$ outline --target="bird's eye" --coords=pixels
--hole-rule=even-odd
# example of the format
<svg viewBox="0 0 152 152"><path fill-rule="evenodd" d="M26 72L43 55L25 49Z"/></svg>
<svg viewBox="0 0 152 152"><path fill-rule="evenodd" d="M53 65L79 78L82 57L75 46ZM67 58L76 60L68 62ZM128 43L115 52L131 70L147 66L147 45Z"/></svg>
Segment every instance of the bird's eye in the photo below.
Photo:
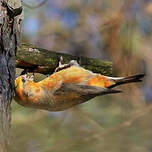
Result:
<svg viewBox="0 0 152 152"><path fill-rule="evenodd" d="M25 78L22 78L22 82L25 83Z"/></svg>

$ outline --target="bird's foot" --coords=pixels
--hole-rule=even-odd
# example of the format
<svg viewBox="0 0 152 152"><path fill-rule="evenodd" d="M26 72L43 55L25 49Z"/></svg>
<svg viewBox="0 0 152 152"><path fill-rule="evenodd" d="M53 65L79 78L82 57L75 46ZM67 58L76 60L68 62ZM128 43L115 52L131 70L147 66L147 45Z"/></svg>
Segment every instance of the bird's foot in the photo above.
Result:
<svg viewBox="0 0 152 152"><path fill-rule="evenodd" d="M29 80L34 81L34 73L31 74L33 75L29 75L28 73L28 69L24 69L21 73L20 76L23 76L25 80Z"/></svg>
<svg viewBox="0 0 152 152"><path fill-rule="evenodd" d="M28 80L34 81L34 73L31 74L33 75L28 76Z"/></svg>
<svg viewBox="0 0 152 152"><path fill-rule="evenodd" d="M61 56L59 61L59 65L55 70L55 72L57 72L64 69L68 68L72 66L79 66L78 62L76 60L72 60L67 64L62 64L63 60L63 57Z"/></svg>
<svg viewBox="0 0 152 152"><path fill-rule="evenodd" d="M34 81L34 73L31 75L30 76L26 74L24 75L23 76L26 81Z"/></svg>
<svg viewBox="0 0 152 152"><path fill-rule="evenodd" d="M26 75L29 71L26 67L20 74L20 77L22 75Z"/></svg>

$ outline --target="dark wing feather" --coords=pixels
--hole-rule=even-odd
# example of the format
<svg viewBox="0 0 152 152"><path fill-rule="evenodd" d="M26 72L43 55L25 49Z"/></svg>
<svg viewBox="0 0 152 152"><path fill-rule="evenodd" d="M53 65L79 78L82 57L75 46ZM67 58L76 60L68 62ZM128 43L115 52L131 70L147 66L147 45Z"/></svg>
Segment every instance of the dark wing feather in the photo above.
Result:
<svg viewBox="0 0 152 152"><path fill-rule="evenodd" d="M68 84L62 84L61 87L53 92L52 96L48 96L45 100L44 98L45 101L49 101L49 105L47 109L51 111L59 111L67 109L79 104L86 102L91 99L97 96L102 95L114 93L119 93L122 91L116 90L115 90L104 88L97 87L84 85ZM49 92L48 94L50 94Z"/></svg>
<svg viewBox="0 0 152 152"><path fill-rule="evenodd" d="M66 95L67 93L67 95L71 93L77 94L81 97L86 99L87 100L88 100L97 96L108 94L119 93L123 91L110 89L108 88L104 88L92 86L84 85L68 84L62 84L62 86L57 90L56 91L55 93L54 91L54 95L55 95L59 94L58 95L62 94Z"/></svg>
<svg viewBox="0 0 152 152"><path fill-rule="evenodd" d="M116 83L108 87L109 89L114 87L120 85L128 83L141 82L143 77L146 75L144 74L139 74L135 75L132 76L126 77L116 80L114 80L115 82Z"/></svg>

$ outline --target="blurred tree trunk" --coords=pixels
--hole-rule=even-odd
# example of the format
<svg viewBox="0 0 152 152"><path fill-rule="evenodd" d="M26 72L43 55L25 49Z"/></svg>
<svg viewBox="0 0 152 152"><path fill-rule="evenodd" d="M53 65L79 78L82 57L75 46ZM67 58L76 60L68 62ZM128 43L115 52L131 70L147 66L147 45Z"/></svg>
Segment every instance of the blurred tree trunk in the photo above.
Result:
<svg viewBox="0 0 152 152"><path fill-rule="evenodd" d="M14 90L15 69L15 54L16 54L20 28L19 29L21 20L18 15L20 15L22 11L21 5L21 1L19 0L10 0L12 1L6 0L1 0L0 7L0 152L7 152L8 141L8 137L10 124L10 117L11 119L10 110L10 104L13 96Z"/></svg>

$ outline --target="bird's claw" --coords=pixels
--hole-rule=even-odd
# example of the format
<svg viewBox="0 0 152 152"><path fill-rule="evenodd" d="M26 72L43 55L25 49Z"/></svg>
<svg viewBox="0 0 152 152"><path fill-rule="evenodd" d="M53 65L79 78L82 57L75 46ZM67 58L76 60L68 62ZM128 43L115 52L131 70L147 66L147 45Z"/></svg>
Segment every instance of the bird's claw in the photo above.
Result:
<svg viewBox="0 0 152 152"><path fill-rule="evenodd" d="M30 75L24 74L23 76L24 80L29 81L29 80L32 81L34 80L34 72L33 74L29 76Z"/></svg>
<svg viewBox="0 0 152 152"><path fill-rule="evenodd" d="M63 58L64 57L60 56L59 65L55 70L55 72L57 72L64 69L68 68L72 66L79 66L78 62L76 60L72 60L67 64L62 64L63 60Z"/></svg>
<svg viewBox="0 0 152 152"><path fill-rule="evenodd" d="M28 76L28 80L29 80L33 81L34 79L34 73L30 76Z"/></svg>

